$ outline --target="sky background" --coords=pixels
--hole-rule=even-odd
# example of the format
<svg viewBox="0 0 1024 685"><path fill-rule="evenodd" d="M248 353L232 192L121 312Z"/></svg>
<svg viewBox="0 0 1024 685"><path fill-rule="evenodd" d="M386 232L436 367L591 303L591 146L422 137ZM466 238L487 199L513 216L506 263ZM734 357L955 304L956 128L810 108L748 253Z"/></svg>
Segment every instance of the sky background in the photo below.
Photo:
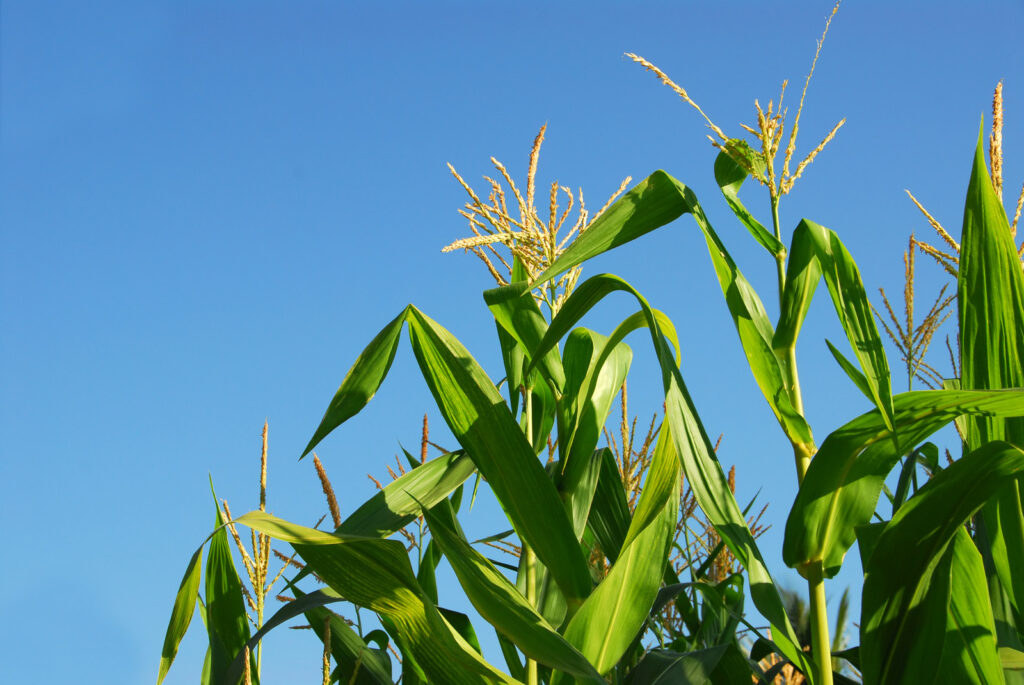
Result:
<svg viewBox="0 0 1024 685"><path fill-rule="evenodd" d="M787 102L794 107L831 3L410 3L4 2L0 8L0 552L0 682L150 682L155 676L167 619L185 564L214 521L207 475L237 514L257 506L260 428L270 421L269 510L309 526L327 511L310 460L297 460L341 379L363 346L410 301L450 329L496 379L502 376L493 323L479 293L493 283L476 258L439 251L468 230L456 211L466 197L444 167L450 161L477 188L493 154L522 180L533 136L547 122L538 182L580 186L594 209L630 174L635 183L662 168L690 186L774 318L774 264L730 215L711 176L714 154L697 113L622 54L636 51L666 70L730 136L791 79ZM868 290L902 291L902 255L909 233L932 234L903 191L908 188L957 235L973 147L997 80L1005 79L1005 193L1015 198L1024 174L1024 7L1021 2L847 2L834 21L807 97L797 154L807 153L841 116L848 122L781 205L786 234L804 216L836 230L858 262ZM781 564L782 529L796 487L791 452L749 374L696 225L686 218L588 265L585 273L615 272L632 283L677 323L683 350L682 372L710 435L724 435L719 459L738 470L738 498L770 503L762 549L773 573L796 588L800 578ZM346 514L369 497L401 443L414 450L425 411L438 441L452 446L405 342L388 379L370 406L318 447ZM799 348L807 414L818 439L869 407L827 354L824 338L847 345L822 288ZM319 647L307 632L279 630L267 641L264 682L317 682ZM660 382L643 336L635 336L631 407L644 420L660 407ZM198 617L166 682L195 682L205 647ZM626 298L611 298L587 324L605 334L633 308ZM925 312L944 276L921 258L918 311ZM471 535L505 527L484 498L466 524ZM828 595L859 583L860 564L853 554ZM742 193L747 205L767 224L767 195L751 184ZM441 604L463 609L456 587L444 584ZM940 340L931 359L948 370ZM491 631L477 623L488 651Z"/></svg>

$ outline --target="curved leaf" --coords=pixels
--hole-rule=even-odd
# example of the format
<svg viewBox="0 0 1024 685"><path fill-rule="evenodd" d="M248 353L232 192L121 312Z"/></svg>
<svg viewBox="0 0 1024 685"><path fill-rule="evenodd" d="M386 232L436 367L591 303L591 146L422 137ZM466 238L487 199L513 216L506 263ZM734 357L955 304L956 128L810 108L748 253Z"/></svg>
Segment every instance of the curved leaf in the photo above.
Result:
<svg viewBox="0 0 1024 685"><path fill-rule="evenodd" d="M747 170L733 159L728 153L723 151L719 153L714 164L714 171L715 179L726 201L736 216L744 225L755 239L771 254L776 257L785 254L785 246L752 215L738 198L738 192L749 174ZM745 141L737 141L745 145Z"/></svg>
<svg viewBox="0 0 1024 685"><path fill-rule="evenodd" d="M860 416L829 435L811 462L787 520L782 560L804 573L811 564L823 563L825 577L831 577L839 570L846 552L856 539L855 527L868 523L877 503L885 478L902 457L930 435L961 414L1024 415L1024 391L976 391L931 390L902 393L894 398L894 433L889 430L877 409Z"/></svg>
<svg viewBox="0 0 1024 685"><path fill-rule="evenodd" d="M808 656L800 649L777 589L758 549L744 517L729 487L728 482L700 420L654 314L646 300L624 280L609 274L592 277L579 285L563 304L536 354L540 354L545 345L552 345L606 295L619 291L627 292L637 300L644 313L661 370L666 402L665 425L670 425L673 443L696 500L734 555L748 571L753 603L773 627L773 636L782 653L805 672L810 672Z"/></svg>
<svg viewBox="0 0 1024 685"><path fill-rule="evenodd" d="M1004 442L991 442L957 461L933 477L913 498L903 505L882 532L867 563L862 605L860 657L865 683L903 683L912 673L915 681L929 682L928 674L923 672L929 661L920 650L931 645L930 662L938 669L937 655L945 637L945 607L948 602L949 576L938 573L943 558L952 561L944 552L968 519L1009 479L1017 480L1024 471L1024 451ZM937 622L934 596L929 598L929 592L938 592L944 598ZM907 671L912 663L915 670Z"/></svg>
<svg viewBox="0 0 1024 685"><path fill-rule="evenodd" d="M474 463L464 451L460 450L427 461L388 484L346 518L335 532L339 533L372 537L387 537L407 525L422 513L422 507L432 507L446 498L469 478L476 470Z"/></svg>
<svg viewBox="0 0 1024 685"><path fill-rule="evenodd" d="M827 286L842 327L859 362L875 405L881 410L886 426L892 427L893 408L890 371L872 311L856 264L837 235L828 229L804 218L793 234L794 250L804 251L807 247L797 244L806 241L813 247L816 259ZM784 306L784 311L806 310L806 304ZM800 295L808 294L805 289Z"/></svg>
<svg viewBox="0 0 1024 685"><path fill-rule="evenodd" d="M541 311L529 288L523 288L515 284L484 291L484 299L497 323L517 341L527 355L536 348L547 328L547 324ZM564 375L561 362L557 350L550 350L534 365L541 370L544 376L548 380L560 391L564 383Z"/></svg>
<svg viewBox="0 0 1024 685"><path fill-rule="evenodd" d="M619 200L575 241L551 267L540 275L535 285L559 274L583 261L634 239L686 213L691 214L704 235L717 277L752 372L773 413L788 436L798 443L810 443L812 439L807 423L794 407L787 380L789 371L772 346L774 331L761 302L753 288L738 269L722 242L711 226L692 190L663 171L657 171L633 191ZM621 205L617 213L611 212Z"/></svg>
<svg viewBox="0 0 1024 685"><path fill-rule="evenodd" d="M467 543L448 504L443 502L430 510L425 510L424 514L434 540L449 561L466 595L477 610L496 630L518 646L527 656L546 665L571 674L583 682L599 684L605 682L581 653L557 633L502 574Z"/></svg>
<svg viewBox="0 0 1024 685"><path fill-rule="evenodd" d="M970 683L980 685L1004 682L1004 677L997 648L994 619L990 597L986 589L987 581L982 557L967 531L962 527L957 532L950 547L951 561L949 608L946 616L945 641L938 682L953 685Z"/></svg>
<svg viewBox="0 0 1024 685"><path fill-rule="evenodd" d="M372 398L385 378L394 359L401 331L409 310L407 308L383 328L365 348L347 373L314 434L301 456L305 456L315 448L318 443L339 425L359 412Z"/></svg>
<svg viewBox="0 0 1024 685"><path fill-rule="evenodd" d="M176 655L181 641L186 633L195 610L201 578L201 557L202 547L193 554L187 567L175 599L163 646L158 675L157 685L163 681Z"/></svg>
<svg viewBox="0 0 1024 685"><path fill-rule="evenodd" d="M537 556L551 572L571 605L588 595L592 586L591 576L567 514L551 481L526 438L493 384L464 347L448 332L413 307L409 319L410 336L422 373L450 429L487 480L521 539L531 546Z"/></svg>
<svg viewBox="0 0 1024 685"><path fill-rule="evenodd" d="M239 517L235 521L290 543L318 576L347 600L375 611L387 620L401 638L417 665L431 681L473 684L516 682L487 663L447 622L418 585L403 544L399 541L331 534L291 523L262 512L254 511Z"/></svg>

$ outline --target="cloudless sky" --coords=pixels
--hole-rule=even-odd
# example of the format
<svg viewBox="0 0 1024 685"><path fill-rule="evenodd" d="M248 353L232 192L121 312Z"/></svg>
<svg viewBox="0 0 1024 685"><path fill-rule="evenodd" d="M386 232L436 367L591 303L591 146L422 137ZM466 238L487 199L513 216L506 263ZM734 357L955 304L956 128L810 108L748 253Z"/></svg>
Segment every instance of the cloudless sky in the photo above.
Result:
<svg viewBox="0 0 1024 685"><path fill-rule="evenodd" d="M502 376L493 323L479 295L492 281L476 258L439 250L468 231L456 210L466 199L444 166L448 161L479 188L493 154L523 179L530 145L541 124L548 123L538 182L581 187L594 208L624 179L664 169L694 189L726 244L773 314L774 265L728 212L713 182L713 151L697 113L622 54L637 51L670 73L731 136L790 79L786 102L794 107L831 3L436 3L7 2L0 9L0 575L0 682L141 683L155 678L163 634L186 561L214 522L207 474L237 514L257 506L260 428L270 418L269 509L306 526L327 512L311 462L297 460L342 377L363 346L409 301L453 331L496 379ZM841 116L848 122L781 205L786 232L805 216L836 230L857 260L870 293L882 285L899 300L907 235L933 236L902 190L909 188L957 235L972 151L996 81L1005 78L1005 193L1014 197L1024 177L1024 13L1021 2L848 2L834 21L807 96L797 153L807 153ZM686 218L589 265L585 274L613 271L631 282L678 324L684 356L682 370L710 435L724 435L719 459L738 468L738 498L770 503L762 549L774 573L795 588L800 578L781 564L782 529L796 489L792 455L748 372L698 231ZM452 445L404 342L389 378L369 407L318 447L346 513L371 495L401 443L415 450L422 414L428 412L436 441ZM800 358L808 414L817 439L869 407L829 358L823 338L846 345L823 288L801 337ZM268 639L264 682L315 682L319 666L317 643L308 633L281 629ZM643 336L633 336L632 410L644 418L660 408L660 382ZM202 625L197 617L167 682L195 682L203 659ZM632 309L627 299L610 299L587 323L605 334ZM921 257L918 310L925 311L944 276ZM491 504L482 500L466 525L481 536L504 527ZM828 595L859 584L860 564L853 554ZM742 198L767 223L767 195L748 184ZM442 585L442 605L463 608L456 586ZM940 339L931 359L948 370ZM491 631L476 623L490 651Z"/></svg>

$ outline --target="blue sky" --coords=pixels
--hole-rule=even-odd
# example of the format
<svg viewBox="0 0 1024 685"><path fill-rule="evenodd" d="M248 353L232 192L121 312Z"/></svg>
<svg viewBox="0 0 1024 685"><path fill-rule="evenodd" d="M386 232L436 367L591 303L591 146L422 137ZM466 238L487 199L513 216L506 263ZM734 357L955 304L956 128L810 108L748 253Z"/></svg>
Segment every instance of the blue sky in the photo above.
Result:
<svg viewBox="0 0 1024 685"><path fill-rule="evenodd" d="M663 68L732 136L788 79L794 103L831 3L692 3L386 3L95 3L5 2L0 10L0 524L3 531L0 681L77 680L133 684L154 678L163 634L184 565L212 521L207 474L238 513L256 506L260 427L270 419L270 510L309 525L326 511L311 463L296 461L341 378L365 343L409 301L455 333L496 378L501 375L492 322L479 294L491 281L476 259L439 250L467 230L455 212L465 197L444 166L449 161L478 186L493 154L521 179L536 129L548 123L538 180L581 187L595 207L629 174L637 182L660 167L694 188L739 265L770 304L774 267L724 207L710 171L714 155L697 114L622 54L637 51ZM798 153L807 151L842 116L848 122L781 206L785 228L806 217L837 230L858 262L868 288L900 293L906 236L929 230L902 191L909 187L947 227L958 231L971 154L996 81L1005 79L1007 196L1024 180L1024 48L1022 3L847 3L834 22L806 100ZM770 567L794 586L798 577L781 565L781 533L796 488L791 454L747 371L698 231L686 219L588 266L587 274L612 271L631 281L678 324L684 355L682 370L710 434L725 434L720 459L737 466L741 500L760 490L774 527L762 541ZM406 344L387 383L365 412L318 447L346 512L367 498L401 443L415 446L424 411L448 444ZM802 335L801 366L809 417L818 438L868 407L829 358L822 339L844 340L825 297L820 298ZM318 649L308 634L281 630L268 642L265 682L316 678ZM639 336L631 406L644 417L659 407L657 374ZM188 638L167 682L194 682L204 648L199 632ZM606 332L631 309L625 300L611 302L588 324ZM921 259L919 290L924 311L943 276ZM502 525L484 502L468 527L485 535ZM767 199L750 185L742 197L764 221ZM852 558L829 595L858 580L858 562Z"/></svg>

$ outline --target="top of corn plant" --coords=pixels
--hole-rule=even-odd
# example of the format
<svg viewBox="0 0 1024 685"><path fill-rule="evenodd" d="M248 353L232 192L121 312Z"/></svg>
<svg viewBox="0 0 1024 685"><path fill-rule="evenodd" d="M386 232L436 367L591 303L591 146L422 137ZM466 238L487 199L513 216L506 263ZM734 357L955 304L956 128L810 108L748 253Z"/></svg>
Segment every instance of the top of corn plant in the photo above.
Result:
<svg viewBox="0 0 1024 685"><path fill-rule="evenodd" d="M948 273L956 279L959 265L960 245L944 227L922 204L908 189L907 194L926 219L934 231L948 247L949 252L923 241L912 239L912 243L920 250L934 259ZM1003 151L1002 147L1003 137L1003 99L1002 94L1003 84L1000 80L995 89L992 106L993 119L989 139L989 158L992 186L998 199L1003 200L1003 176L1002 171ZM1016 237L1017 228L1024 205L1024 183L1017 198L1013 219L1009 226L1011 236ZM1024 241L1018 247L1018 255L1024 264Z"/></svg>
<svg viewBox="0 0 1024 685"><path fill-rule="evenodd" d="M592 216L586 208L582 188L575 197L570 188L555 181L550 186L547 218L542 218L536 206L536 176L540 150L546 131L546 123L537 134L530 152L525 196L520 190L505 166L493 156L490 160L510 190L518 210L518 219L510 213L505 189L500 181L484 175L490 189L485 202L449 163L448 168L471 198L459 212L468 222L473 235L456 241L443 248L442 253L460 249L473 252L482 260L498 285L502 286L519 279L514 278L512 261L520 264L531 282L555 262L559 255L601 215L625 189L632 179L627 176L599 210ZM568 271L556 280L545 283L534 295L538 302L548 306L553 317L577 282L581 269L577 267ZM576 220L567 224L567 219L578 204ZM507 260L496 246L504 246L512 258ZM559 198L564 193L566 205L560 214Z"/></svg>
<svg viewBox="0 0 1024 685"><path fill-rule="evenodd" d="M759 151L743 140L727 136L691 97L685 89L674 82L666 73L644 58L634 53L626 53L626 56L654 73L663 83L671 88L687 103L699 112L714 135L707 135L713 146L723 151L760 183L768 188L774 206L782 196L789 193L806 168L833 138L845 122L845 118L840 120L818 144L792 169L801 114L808 88L830 24L839 7L838 1L828 18L823 34L818 41L814 59L806 79L786 146L780 170L776 158L785 135L787 110L782 106L788 81L783 81L777 106L772 100L765 109L755 100L757 116L756 126L741 124L742 129L753 136Z"/></svg>

